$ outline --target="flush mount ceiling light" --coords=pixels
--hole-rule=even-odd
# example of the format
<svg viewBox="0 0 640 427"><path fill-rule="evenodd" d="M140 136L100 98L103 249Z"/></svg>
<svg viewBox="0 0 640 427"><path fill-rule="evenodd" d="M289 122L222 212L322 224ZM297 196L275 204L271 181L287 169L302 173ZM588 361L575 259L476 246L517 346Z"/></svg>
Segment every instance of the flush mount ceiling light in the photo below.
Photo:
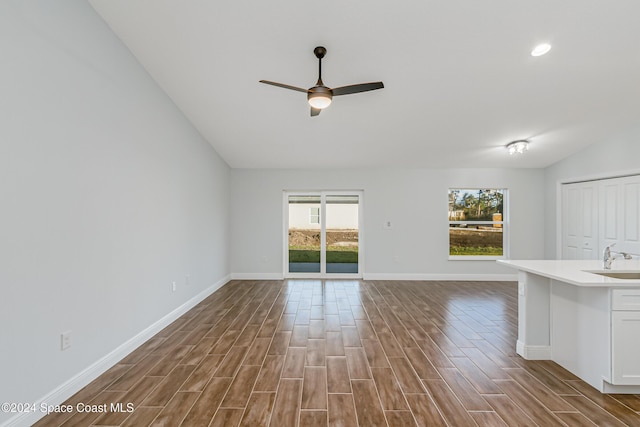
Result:
<svg viewBox="0 0 640 427"><path fill-rule="evenodd" d="M510 155L517 154L522 154L526 151L528 150L529 141L525 140L517 140L507 144L506 148L508 149Z"/></svg>
<svg viewBox="0 0 640 427"><path fill-rule="evenodd" d="M551 48L551 45L547 43L543 43L534 47L534 48L531 52L531 56L538 57L536 56L541 56L549 52Z"/></svg>

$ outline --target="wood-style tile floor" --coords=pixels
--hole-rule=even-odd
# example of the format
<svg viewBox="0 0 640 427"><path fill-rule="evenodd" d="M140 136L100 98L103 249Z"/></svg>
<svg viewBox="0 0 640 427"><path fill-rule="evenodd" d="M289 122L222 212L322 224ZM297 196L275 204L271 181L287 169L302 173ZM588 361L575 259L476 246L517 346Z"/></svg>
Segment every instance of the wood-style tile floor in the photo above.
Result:
<svg viewBox="0 0 640 427"><path fill-rule="evenodd" d="M640 426L640 395L603 395L551 361L526 361L514 353L517 326L517 284L512 282L388 282L293 280L285 281L232 281L158 334L74 396L67 403L108 404L113 402L134 405L133 412L54 414L39 421L38 426L302 426L536 426Z"/></svg>

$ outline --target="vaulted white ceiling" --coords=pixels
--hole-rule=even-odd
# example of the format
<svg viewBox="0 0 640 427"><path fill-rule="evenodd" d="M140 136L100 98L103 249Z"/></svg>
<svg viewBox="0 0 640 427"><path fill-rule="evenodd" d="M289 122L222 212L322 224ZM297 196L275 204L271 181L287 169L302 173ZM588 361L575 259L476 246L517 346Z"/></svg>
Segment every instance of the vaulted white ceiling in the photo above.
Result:
<svg viewBox="0 0 640 427"><path fill-rule="evenodd" d="M503 0L353 0L349 1L259 0L90 0L92 5L178 107L226 161L235 168L479 167L545 167L595 142L640 137L640 24L640 3L636 0L547 0L525 1ZM306 94L257 83L263 79L309 88L317 81L317 61L312 50L321 44L329 50L323 62L323 81L330 87L382 80L385 89L334 98L334 103L317 117L310 117ZM530 139L530 150L523 156L510 156L504 146L515 139ZM529 52L540 42L552 43L552 49L546 56L532 57Z"/></svg>

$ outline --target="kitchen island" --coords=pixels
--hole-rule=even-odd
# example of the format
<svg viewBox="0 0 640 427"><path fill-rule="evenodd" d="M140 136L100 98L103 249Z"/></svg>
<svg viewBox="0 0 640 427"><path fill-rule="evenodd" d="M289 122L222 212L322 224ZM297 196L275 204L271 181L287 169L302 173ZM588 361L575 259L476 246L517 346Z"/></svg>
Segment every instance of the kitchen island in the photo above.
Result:
<svg viewBox="0 0 640 427"><path fill-rule="evenodd" d="M524 358L532 360L553 360L603 393L640 393L640 278L618 278L601 275L613 273L620 277L640 276L640 260L615 260L611 270L604 270L602 262L594 260L499 260L498 263L518 270L518 339L515 351Z"/></svg>

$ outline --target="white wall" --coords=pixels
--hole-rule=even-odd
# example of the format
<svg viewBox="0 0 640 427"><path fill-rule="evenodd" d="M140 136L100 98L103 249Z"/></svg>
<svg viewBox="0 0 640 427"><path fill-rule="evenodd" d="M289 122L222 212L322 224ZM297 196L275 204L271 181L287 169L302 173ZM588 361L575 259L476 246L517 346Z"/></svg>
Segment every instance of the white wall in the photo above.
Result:
<svg viewBox="0 0 640 427"><path fill-rule="evenodd" d="M558 246L561 232L558 228L560 195L560 183L617 176L640 173L640 131L613 136L608 140L591 146L549 167L545 171L545 259L555 259L560 252Z"/></svg>
<svg viewBox="0 0 640 427"><path fill-rule="evenodd" d="M283 190L364 190L364 233L365 277L429 278L437 276L476 277L514 274L510 270L498 265L493 261L448 261L448 188L495 187L509 189L511 214L511 255L513 259L541 258L543 254L543 171L536 169L418 169L396 170L260 170L232 169L231 174L231 269L235 277L282 277L283 270ZM393 228L389 230L382 228L386 220L392 221ZM255 215L257 206L261 214Z"/></svg>
<svg viewBox="0 0 640 427"><path fill-rule="evenodd" d="M0 298L0 402L35 402L182 304L229 277L228 232L229 169L151 79L86 1L4 1L0 2L0 94L0 284L2 291ZM60 333L69 330L74 334L72 348L60 351ZM13 414L0 413L0 425ZM171 292L171 281L178 281L177 292ZM187 273L191 283L184 285Z"/></svg>

